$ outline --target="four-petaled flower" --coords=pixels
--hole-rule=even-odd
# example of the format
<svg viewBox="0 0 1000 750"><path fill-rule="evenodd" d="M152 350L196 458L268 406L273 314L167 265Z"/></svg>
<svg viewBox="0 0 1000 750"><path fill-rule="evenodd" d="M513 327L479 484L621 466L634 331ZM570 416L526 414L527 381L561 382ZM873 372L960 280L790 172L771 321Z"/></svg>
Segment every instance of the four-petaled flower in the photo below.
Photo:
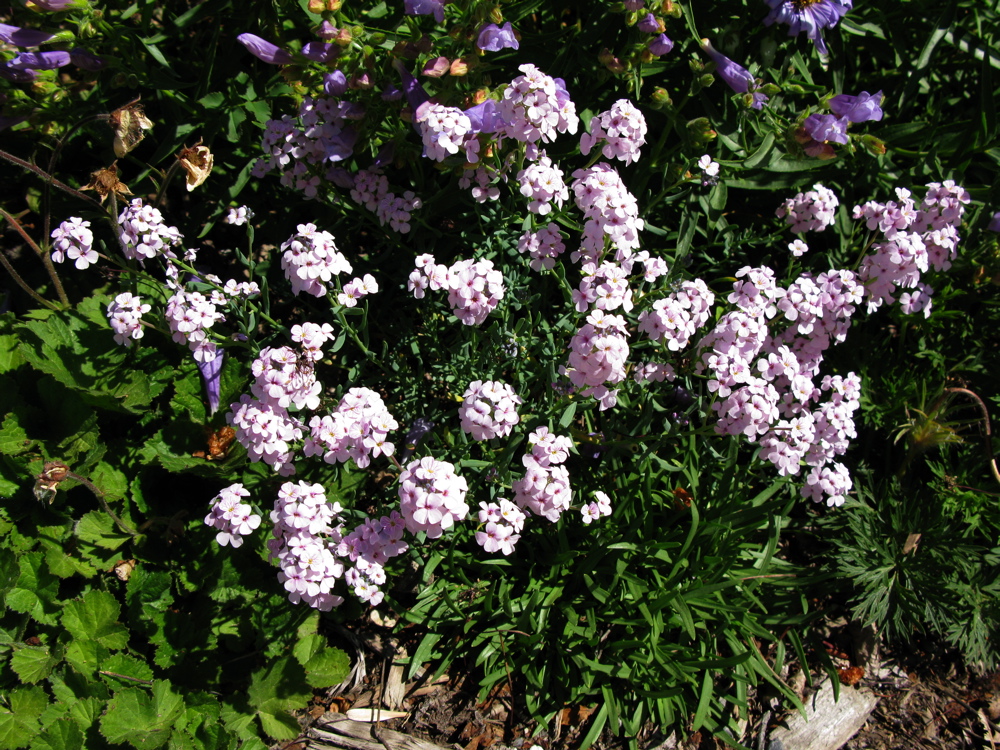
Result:
<svg viewBox="0 0 1000 750"><path fill-rule="evenodd" d="M835 27L838 22L852 7L853 0L765 0L772 9L764 20L764 25L770 25L776 22L789 25L789 36L795 36L803 32L812 40L820 54L827 55L827 48L822 36L822 30Z"/></svg>

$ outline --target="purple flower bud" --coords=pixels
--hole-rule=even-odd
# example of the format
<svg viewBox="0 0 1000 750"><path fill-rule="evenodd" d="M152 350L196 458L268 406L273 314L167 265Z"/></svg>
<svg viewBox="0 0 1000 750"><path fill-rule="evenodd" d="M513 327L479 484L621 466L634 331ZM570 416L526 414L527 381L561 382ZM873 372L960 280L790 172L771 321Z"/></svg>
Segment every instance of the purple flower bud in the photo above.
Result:
<svg viewBox="0 0 1000 750"><path fill-rule="evenodd" d="M16 46L25 47L31 47L40 45L54 39L54 35L44 32L31 29L25 29L18 27L5 24L0 24L0 41Z"/></svg>
<svg viewBox="0 0 1000 750"><path fill-rule="evenodd" d="M107 63L104 59L89 52L81 48L76 48L70 51L71 62L79 68L93 72L99 71L105 67Z"/></svg>
<svg viewBox="0 0 1000 750"><path fill-rule="evenodd" d="M446 57L440 56L427 62L421 73L426 76L438 78L443 76L450 70L450 62Z"/></svg>
<svg viewBox="0 0 1000 750"><path fill-rule="evenodd" d="M255 35L249 33L245 33L238 36L237 39L248 51L263 62L276 65L283 65L293 62L293 58L291 54L271 43Z"/></svg>
<svg viewBox="0 0 1000 750"><path fill-rule="evenodd" d="M395 143L389 142L384 144L375 158L372 164L372 169L380 169L392 163L395 155Z"/></svg>
<svg viewBox="0 0 1000 750"><path fill-rule="evenodd" d="M519 43L510 22L506 22L503 27L499 27L495 24L488 24L481 28L477 41L477 46L484 51L498 52L506 48L510 48L515 50L519 49Z"/></svg>
<svg viewBox="0 0 1000 750"><path fill-rule="evenodd" d="M993 215L992 220L988 224L986 228L987 230L995 232L1000 232L1000 210Z"/></svg>
<svg viewBox="0 0 1000 750"><path fill-rule="evenodd" d="M445 0L404 0L404 12L409 15L433 15L435 19L438 23L442 23L444 19L444 8Z"/></svg>
<svg viewBox="0 0 1000 750"><path fill-rule="evenodd" d="M14 70L49 70L58 68L69 64L71 59L69 53L64 51L52 51L39 53L25 52L20 53L8 63L9 67Z"/></svg>
<svg viewBox="0 0 1000 750"><path fill-rule="evenodd" d="M204 362L198 361L197 366L202 378L205 387L209 408L209 412L210 416L214 414L218 408L220 401L220 394L221 374L224 357L224 351L218 350L215 357L212 361Z"/></svg>
<svg viewBox="0 0 1000 750"><path fill-rule="evenodd" d="M333 40L338 35L339 31L330 21L324 20L317 32L317 36L322 40L328 42Z"/></svg>
<svg viewBox="0 0 1000 750"><path fill-rule="evenodd" d="M638 29L643 32L653 34L661 32L662 29L658 20L652 13L647 13L643 18L638 21L637 26Z"/></svg>
<svg viewBox="0 0 1000 750"><path fill-rule="evenodd" d="M641 10L644 6L644 0L624 0L625 9L628 11L632 11Z"/></svg>
<svg viewBox="0 0 1000 750"><path fill-rule="evenodd" d="M329 96L339 97L345 93L348 89L348 83L345 74L339 70L335 70L334 72L326 74L323 79L323 84L324 92Z"/></svg>
<svg viewBox="0 0 1000 750"><path fill-rule="evenodd" d="M497 109L497 102L488 98L487 100L464 111L465 116L469 117L472 127L472 132L489 134L498 132L506 123Z"/></svg>
<svg viewBox="0 0 1000 750"><path fill-rule="evenodd" d="M53 12L68 10L76 8L86 8L89 4L86 0L32 0L32 4L43 10Z"/></svg>
<svg viewBox="0 0 1000 750"><path fill-rule="evenodd" d="M819 143L831 142L843 144L848 143L847 129L849 122L846 117L837 118L833 115L826 115L814 114L805 119L803 127L807 134Z"/></svg>
<svg viewBox="0 0 1000 750"><path fill-rule="evenodd" d="M315 62L324 63L335 57L339 52L339 48L332 43L310 42L303 46L300 53L305 57Z"/></svg>
<svg viewBox="0 0 1000 750"><path fill-rule="evenodd" d="M651 40L648 46L649 51L654 55L659 56L665 55L672 51L674 45L673 41L664 34L660 34Z"/></svg>
<svg viewBox="0 0 1000 750"><path fill-rule="evenodd" d="M872 94L863 91L857 96L841 94L830 99L829 104L831 110L836 116L845 117L851 122L856 123L866 122L870 120L877 121L882 120L883 112L880 106L883 96L882 90Z"/></svg>
<svg viewBox="0 0 1000 750"><path fill-rule="evenodd" d="M389 85L382 91L381 98L386 102L397 101L403 97L403 91L401 88L394 85Z"/></svg>
<svg viewBox="0 0 1000 750"><path fill-rule="evenodd" d="M411 108L416 111L420 105L429 100L429 96L418 81L406 68L402 61L397 60L393 62L401 78L404 93Z"/></svg>
<svg viewBox="0 0 1000 750"><path fill-rule="evenodd" d="M765 94L754 92L756 81L749 71L736 63L729 58L715 50L707 39L701 39L701 48L712 58L716 65L716 72L733 91L744 94L749 92L753 94L753 101L752 108L760 110L768 99Z"/></svg>
<svg viewBox="0 0 1000 750"><path fill-rule="evenodd" d="M14 82L21 83L29 83L35 81L37 77L36 71L32 70L19 70L11 67L10 62L0 65L0 76Z"/></svg>

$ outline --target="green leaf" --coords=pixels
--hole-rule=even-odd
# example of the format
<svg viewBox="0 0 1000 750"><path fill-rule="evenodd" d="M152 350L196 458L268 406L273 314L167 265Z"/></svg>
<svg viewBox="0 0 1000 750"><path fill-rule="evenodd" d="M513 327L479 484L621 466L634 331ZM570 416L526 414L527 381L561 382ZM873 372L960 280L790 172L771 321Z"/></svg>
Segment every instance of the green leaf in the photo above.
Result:
<svg viewBox="0 0 1000 750"><path fill-rule="evenodd" d="M115 676L129 677L139 680L152 681L154 675L152 670L148 664L133 657L123 654L115 654L103 660L100 666L102 673L109 672L114 674L102 676L113 684L118 684L121 678Z"/></svg>
<svg viewBox="0 0 1000 750"><path fill-rule="evenodd" d="M350 671L350 658L342 649L329 647L312 656L304 665L308 684L314 688L330 687L341 683L347 676Z"/></svg>
<svg viewBox="0 0 1000 750"><path fill-rule="evenodd" d="M53 722L44 732L33 739L32 748L39 750L79 750L85 747L85 738L83 730L77 723L66 717Z"/></svg>
<svg viewBox="0 0 1000 750"><path fill-rule="evenodd" d="M17 455L31 449L35 442L30 440L25 430L20 426L18 414L14 411L7 415L0 426L0 453L8 455Z"/></svg>
<svg viewBox="0 0 1000 750"><path fill-rule="evenodd" d="M48 648L30 646L15 650L11 658L11 667L23 683L36 683L47 677L55 665L59 663L59 659L50 654Z"/></svg>
<svg viewBox="0 0 1000 750"><path fill-rule="evenodd" d="M85 514L76 525L74 532L81 540L103 549L114 550L131 540L131 536L121 531L110 517L102 511L95 510Z"/></svg>
<svg viewBox="0 0 1000 750"><path fill-rule="evenodd" d="M276 739L291 739L298 735L299 730L297 721L287 713L292 710L304 708L312 694L306 683L304 670L294 659L279 659L267 668L254 673L247 695L248 702L256 708L264 731L270 736Z"/></svg>
<svg viewBox="0 0 1000 750"><path fill-rule="evenodd" d="M11 750L27 746L40 730L38 718L49 703L43 688L37 686L30 688L16 688L8 694L9 710L0 705L0 750Z"/></svg>
<svg viewBox="0 0 1000 750"><path fill-rule="evenodd" d="M184 701L180 696L172 692L170 682L164 680L155 682L151 695L139 688L125 688L116 692L109 701L106 712L100 721L101 734L112 743L129 743L140 750L151 750L167 743L173 730L175 722L184 711Z"/></svg>
<svg viewBox="0 0 1000 750"><path fill-rule="evenodd" d="M89 638L112 650L125 648L128 640L128 631L117 622L120 612L120 606L111 594L103 591L89 591L82 599L69 602L65 605L61 624L76 638L81 639Z"/></svg>
<svg viewBox="0 0 1000 750"><path fill-rule="evenodd" d="M106 647L94 640L76 638L66 646L65 660L78 672L84 675L92 675L108 656L109 652Z"/></svg>
<svg viewBox="0 0 1000 750"><path fill-rule="evenodd" d="M761 164L768 155L775 141L775 137L773 132L768 132L765 137L760 147L743 162L743 166L748 169L754 168Z"/></svg>

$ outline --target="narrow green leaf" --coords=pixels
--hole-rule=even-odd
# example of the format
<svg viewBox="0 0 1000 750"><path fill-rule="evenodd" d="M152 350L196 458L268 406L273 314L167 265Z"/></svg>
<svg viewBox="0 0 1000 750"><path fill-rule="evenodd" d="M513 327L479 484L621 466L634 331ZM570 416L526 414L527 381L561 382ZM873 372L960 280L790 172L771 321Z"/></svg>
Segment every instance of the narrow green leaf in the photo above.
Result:
<svg viewBox="0 0 1000 750"><path fill-rule="evenodd" d="M743 166L747 169L753 169L763 162L770 152L775 140L774 132L768 132L765 137L760 147L743 162Z"/></svg>

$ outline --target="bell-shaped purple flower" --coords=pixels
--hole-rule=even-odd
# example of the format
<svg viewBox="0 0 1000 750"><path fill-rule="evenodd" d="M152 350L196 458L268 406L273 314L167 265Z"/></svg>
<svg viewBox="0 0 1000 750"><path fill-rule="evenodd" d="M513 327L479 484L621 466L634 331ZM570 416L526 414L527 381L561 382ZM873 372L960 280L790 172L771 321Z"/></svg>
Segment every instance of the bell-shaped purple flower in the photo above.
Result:
<svg viewBox="0 0 1000 750"><path fill-rule="evenodd" d="M502 116L498 113L496 100L489 99L464 111L465 116L469 117L472 127L470 132L492 134L500 131L506 123Z"/></svg>
<svg viewBox="0 0 1000 750"><path fill-rule="evenodd" d="M87 7L90 4L85 0L32 0L32 4L45 11L55 12Z"/></svg>
<svg viewBox="0 0 1000 750"><path fill-rule="evenodd" d="M420 105L428 101L430 97L419 82L407 69L401 60L395 60L394 64L402 80L402 87L408 103L414 112L418 109Z"/></svg>
<svg viewBox="0 0 1000 750"><path fill-rule="evenodd" d="M104 59L81 48L76 48L70 51L71 62L76 66L82 69L94 72L101 70L105 67L107 63Z"/></svg>
<svg viewBox="0 0 1000 750"><path fill-rule="evenodd" d="M0 24L0 41L12 45L22 47L34 47L45 43L55 38L52 34L36 30L22 28L5 24Z"/></svg>
<svg viewBox="0 0 1000 750"><path fill-rule="evenodd" d="M701 39L701 48L709 55L716 65L716 72L733 91L743 94L752 93L753 99L752 108L760 110L768 99L766 95L753 91L756 87L756 81L750 72L713 48L708 39Z"/></svg>
<svg viewBox="0 0 1000 750"><path fill-rule="evenodd" d="M7 63L11 69L24 71L33 70L52 70L69 64L71 60L69 53L64 51L52 51L48 52L22 52Z"/></svg>
<svg viewBox="0 0 1000 750"><path fill-rule="evenodd" d="M510 22L507 22L501 27L491 23L482 27L477 40L477 47L485 51L498 52L507 48L519 50L519 43Z"/></svg>
<svg viewBox="0 0 1000 750"><path fill-rule="evenodd" d="M667 34L659 34L650 41L648 48L651 54L658 56L666 55L671 52L674 46L674 42L665 35Z"/></svg>
<svg viewBox="0 0 1000 750"><path fill-rule="evenodd" d="M197 361L197 366L202 378L205 389L209 407L209 416L213 415L219 407L220 397L221 374L224 358L223 350L218 350L214 359L205 362Z"/></svg>
<svg viewBox="0 0 1000 750"><path fill-rule="evenodd" d="M339 48L332 43L314 42L309 42L302 47L301 54L305 57L315 62L324 63L336 57L339 52Z"/></svg>
<svg viewBox="0 0 1000 750"><path fill-rule="evenodd" d="M803 126L806 133L817 142L823 143L830 142L844 144L848 143L847 129L850 121L845 117L838 117L831 115L812 114L804 121Z"/></svg>
<svg viewBox="0 0 1000 750"><path fill-rule="evenodd" d="M348 83L346 75L339 69L325 75L323 79L323 85L324 91L328 96L339 97L343 95L348 89Z"/></svg>
<svg viewBox="0 0 1000 750"><path fill-rule="evenodd" d="M789 36L795 36L803 32L812 40L820 54L827 55L827 48L822 36L822 30L835 27L838 22L852 7L853 0L765 0L772 9L764 21L765 26L776 22L790 25Z"/></svg>
<svg viewBox="0 0 1000 750"><path fill-rule="evenodd" d="M438 23L442 23L444 19L444 10L445 0L404 0L404 12L409 15L433 15L435 19Z"/></svg>
<svg viewBox="0 0 1000 750"><path fill-rule="evenodd" d="M993 215L992 220L988 224L986 228L987 230L995 232L1000 232L1000 210Z"/></svg>
<svg viewBox="0 0 1000 750"><path fill-rule="evenodd" d="M872 95L863 91L857 96L843 94L833 97L829 101L830 109L835 115L846 118L853 123L859 123L869 121L880 121L884 115L880 105L884 94L881 90Z"/></svg>
<svg viewBox="0 0 1000 750"><path fill-rule="evenodd" d="M651 13L647 13L644 17L639 20L637 24L637 28L644 33L654 34L662 32L663 30L658 19Z"/></svg>
<svg viewBox="0 0 1000 750"><path fill-rule="evenodd" d="M269 64L280 65L289 64L294 61L292 55L288 52L265 40L253 34L245 33L238 36L237 39L249 52L262 61Z"/></svg>
<svg viewBox="0 0 1000 750"><path fill-rule="evenodd" d="M20 70L11 67L10 62L0 65L0 77L4 78L13 82L20 83L31 83L37 79L37 73L33 70Z"/></svg>

